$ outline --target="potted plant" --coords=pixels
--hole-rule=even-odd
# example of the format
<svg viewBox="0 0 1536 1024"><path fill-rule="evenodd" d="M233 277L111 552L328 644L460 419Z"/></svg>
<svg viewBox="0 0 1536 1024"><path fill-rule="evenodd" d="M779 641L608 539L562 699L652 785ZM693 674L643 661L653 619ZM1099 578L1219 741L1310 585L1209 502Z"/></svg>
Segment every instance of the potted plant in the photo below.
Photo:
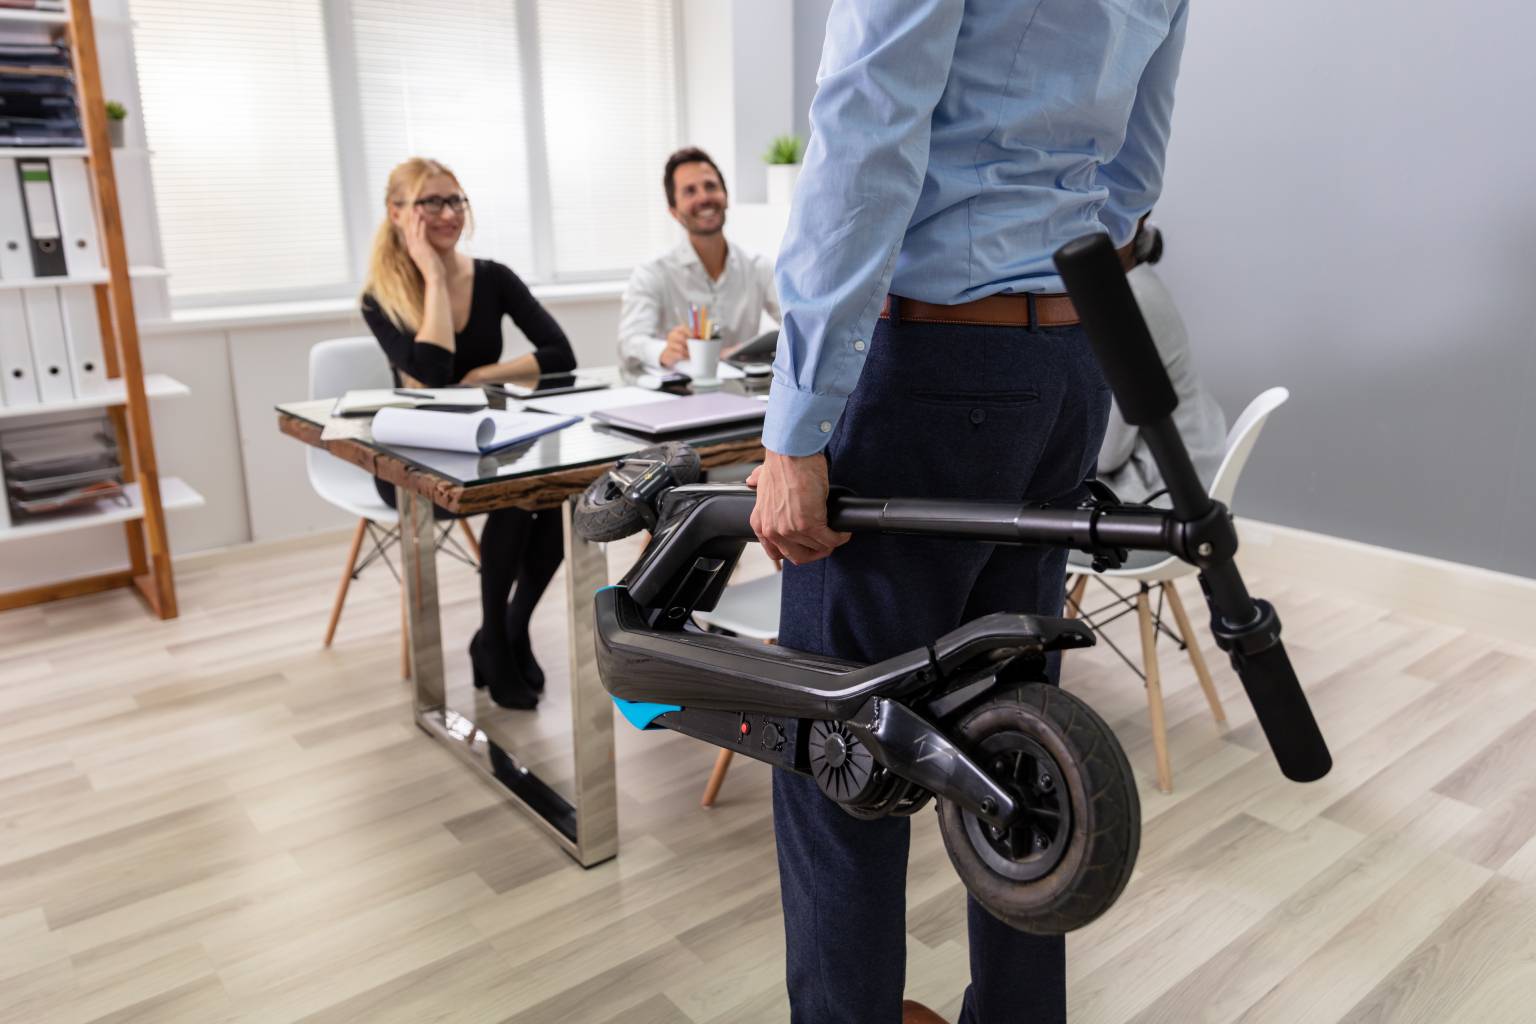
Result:
<svg viewBox="0 0 1536 1024"><path fill-rule="evenodd" d="M804 142L796 135L782 135L774 139L764 157L767 167L767 197L770 204L790 204L804 149Z"/></svg>
<svg viewBox="0 0 1536 1024"><path fill-rule="evenodd" d="M125 144L125 121L127 114L127 109L121 102L108 100L105 105L105 109L110 143L113 148L122 148Z"/></svg>

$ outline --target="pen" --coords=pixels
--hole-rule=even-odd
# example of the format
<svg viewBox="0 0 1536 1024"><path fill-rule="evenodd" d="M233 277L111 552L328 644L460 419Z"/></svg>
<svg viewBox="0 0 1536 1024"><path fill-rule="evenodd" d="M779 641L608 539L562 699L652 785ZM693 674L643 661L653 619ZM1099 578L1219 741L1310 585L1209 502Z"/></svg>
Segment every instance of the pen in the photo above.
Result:
<svg viewBox="0 0 1536 1024"><path fill-rule="evenodd" d="M429 392L402 388L394 388L393 393L400 396L414 398L421 398L430 399L435 398L433 394Z"/></svg>

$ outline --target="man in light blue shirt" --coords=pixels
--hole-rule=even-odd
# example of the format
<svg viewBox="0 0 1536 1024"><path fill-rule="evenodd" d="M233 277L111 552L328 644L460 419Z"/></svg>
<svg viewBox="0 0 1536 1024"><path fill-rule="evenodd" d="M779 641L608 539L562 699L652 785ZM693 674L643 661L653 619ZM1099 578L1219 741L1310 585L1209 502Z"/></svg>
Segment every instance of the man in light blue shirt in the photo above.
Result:
<svg viewBox="0 0 1536 1024"><path fill-rule="evenodd" d="M837 534L825 522L828 480L870 495L1075 501L1092 471L1109 410L1109 392L1050 259L1057 247L1086 233L1105 232L1124 247L1159 193L1188 0L836 0L831 11L811 114L812 134L776 272L783 319L764 434L767 459L751 480L759 491L752 524L769 555L788 557L779 640L784 646L873 662L993 610L1060 613L1066 554L925 539ZM774 799L793 1024L887 1024L942 1020L920 1006L902 1006L907 821L899 816L857 821L821 794L812 781L775 773ZM1026 935L1007 928L971 901L968 921L972 981L960 1010L964 1024L1065 1021L1064 945L1060 937Z"/></svg>

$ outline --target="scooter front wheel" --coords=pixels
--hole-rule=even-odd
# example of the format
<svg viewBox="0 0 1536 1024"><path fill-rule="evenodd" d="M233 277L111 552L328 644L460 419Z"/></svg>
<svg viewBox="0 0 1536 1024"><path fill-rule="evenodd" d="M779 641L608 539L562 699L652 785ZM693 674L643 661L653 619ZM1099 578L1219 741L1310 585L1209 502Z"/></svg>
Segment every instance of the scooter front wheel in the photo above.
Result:
<svg viewBox="0 0 1536 1024"><path fill-rule="evenodd" d="M950 859L966 887L991 914L1019 930L1040 934L1060 934L1083 927L1104 913L1119 897L1129 879L1139 850L1140 810L1134 775L1122 748L1109 727L1087 704L1054 686L1035 682L981 705L963 720L955 738L965 751L1021 804L1022 812L1008 829L995 828L948 799L938 803L941 831Z"/></svg>

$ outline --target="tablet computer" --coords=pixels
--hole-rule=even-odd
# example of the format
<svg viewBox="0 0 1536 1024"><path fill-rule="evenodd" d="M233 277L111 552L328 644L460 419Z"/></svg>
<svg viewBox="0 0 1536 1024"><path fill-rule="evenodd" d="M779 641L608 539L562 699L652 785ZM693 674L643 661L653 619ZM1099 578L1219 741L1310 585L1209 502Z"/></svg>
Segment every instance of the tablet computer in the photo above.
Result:
<svg viewBox="0 0 1536 1024"><path fill-rule="evenodd" d="M611 382L606 378L588 375L578 372L541 375L536 381L528 384L507 382L490 385L512 398L522 399L597 390L610 387Z"/></svg>

